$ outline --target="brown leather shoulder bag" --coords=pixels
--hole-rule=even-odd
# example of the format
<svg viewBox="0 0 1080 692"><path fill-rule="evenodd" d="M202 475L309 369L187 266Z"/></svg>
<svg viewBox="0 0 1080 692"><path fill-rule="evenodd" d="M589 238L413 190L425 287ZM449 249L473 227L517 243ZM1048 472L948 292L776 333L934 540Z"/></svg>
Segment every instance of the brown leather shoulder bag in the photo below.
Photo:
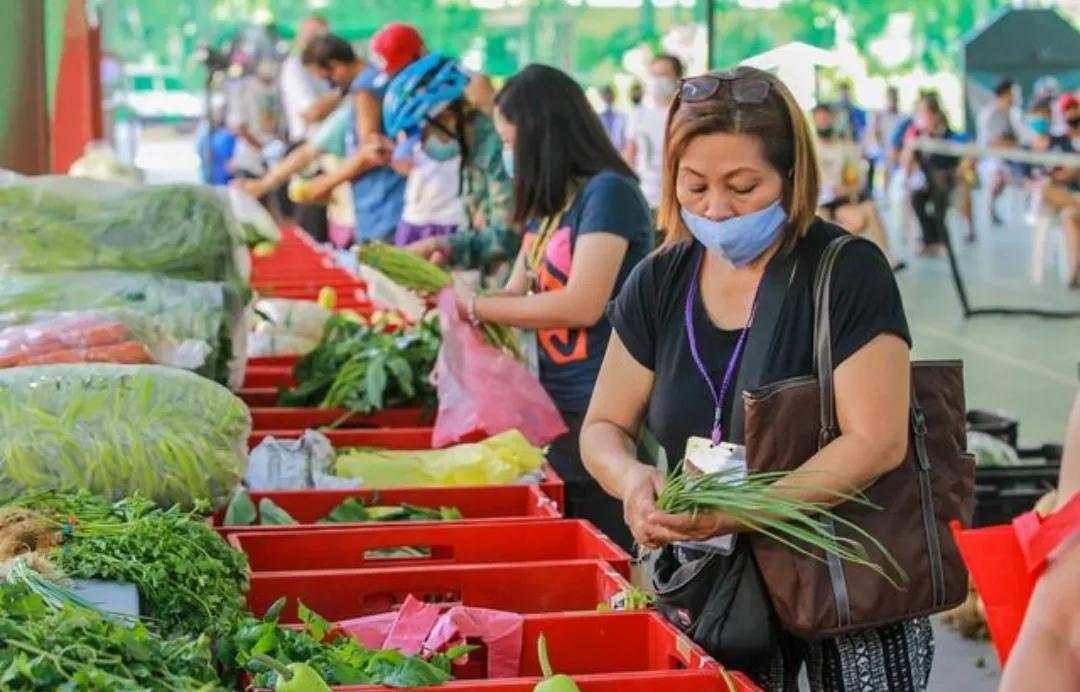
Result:
<svg viewBox="0 0 1080 692"><path fill-rule="evenodd" d="M946 610L963 602L967 595L967 573L947 524L953 519L970 526L973 506L974 458L966 453L964 392L962 366L958 361L913 362L908 451L903 463L864 489L864 494L879 510L847 501L833 510L877 539L907 573L899 589L874 571L817 553L817 561L757 533L753 537L754 554L776 611L785 629L798 636L811 639L824 638ZM754 471L794 470L839 435L835 406L829 308L832 271L841 249L850 242L868 242L847 234L829 242L814 275L814 375L789 379L744 393L746 446L749 463ZM885 559L873 546L866 546L870 559L885 566ZM831 526L835 534L858 540L859 536L841 526Z"/></svg>

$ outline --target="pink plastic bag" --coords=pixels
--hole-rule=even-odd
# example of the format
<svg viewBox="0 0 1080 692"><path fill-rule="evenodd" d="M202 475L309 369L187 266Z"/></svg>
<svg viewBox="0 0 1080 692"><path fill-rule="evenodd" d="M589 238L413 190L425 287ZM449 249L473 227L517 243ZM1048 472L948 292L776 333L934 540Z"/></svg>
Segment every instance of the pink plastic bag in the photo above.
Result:
<svg viewBox="0 0 1080 692"><path fill-rule="evenodd" d="M428 652L442 651L470 640L481 640L487 648L487 674L490 679L517 677L520 669L522 650L523 617L515 613L457 605L450 607L424 603L409 595L398 611L353 619L336 623L335 629L351 637L364 646L373 649L395 649L407 655L416 655Z"/></svg>
<svg viewBox="0 0 1080 692"><path fill-rule="evenodd" d="M433 434L433 446L441 447L459 442L472 433L480 430L492 436L516 428L534 445L542 447L567 431L566 425L550 397L525 365L486 343L477 329L459 317L453 288L446 288L438 296L443 337L434 372L438 392L439 406Z"/></svg>

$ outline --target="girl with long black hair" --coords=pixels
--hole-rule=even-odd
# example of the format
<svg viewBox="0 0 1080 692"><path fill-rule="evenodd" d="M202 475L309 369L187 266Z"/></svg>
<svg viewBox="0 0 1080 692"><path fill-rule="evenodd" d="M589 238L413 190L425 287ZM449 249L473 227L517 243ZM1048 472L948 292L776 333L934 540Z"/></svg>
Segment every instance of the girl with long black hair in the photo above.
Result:
<svg viewBox="0 0 1080 692"><path fill-rule="evenodd" d="M567 75L551 66L531 65L510 79L495 99L494 122L503 143L503 160L513 180L512 220L526 231L506 288L497 294L479 294L459 289L459 307L470 320L510 325L536 331L538 376L564 417L570 431L551 444L549 460L566 483L567 516L586 518L627 549L633 543L619 502L604 493L582 464L577 440L611 331L604 309L635 265L653 249L653 233L649 210L633 174L615 149L579 85Z"/></svg>

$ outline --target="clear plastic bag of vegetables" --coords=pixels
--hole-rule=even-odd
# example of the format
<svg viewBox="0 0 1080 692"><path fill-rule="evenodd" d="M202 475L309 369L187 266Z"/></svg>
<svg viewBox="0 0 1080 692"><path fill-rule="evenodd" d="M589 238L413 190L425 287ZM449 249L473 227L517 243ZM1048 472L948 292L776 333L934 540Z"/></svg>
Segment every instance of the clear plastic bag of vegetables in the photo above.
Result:
<svg viewBox="0 0 1080 692"><path fill-rule="evenodd" d="M139 185L64 176L28 177L0 187L0 272L39 272L69 270L104 269L156 272L172 277L196 280L247 282L250 277L250 264L240 226L232 216L228 204L209 187L196 185Z"/></svg>
<svg viewBox="0 0 1080 692"><path fill-rule="evenodd" d="M80 363L158 364L192 370L202 367L212 348L205 341L194 339L177 339L168 334L149 318L125 309L112 310L55 312L21 312L0 314L0 368L49 364Z"/></svg>
<svg viewBox="0 0 1080 692"><path fill-rule="evenodd" d="M217 195L228 204L232 215L239 225L242 237L247 245L252 246L262 243L278 244L281 240L282 234L273 217L261 203L238 187L234 186L218 186L214 188Z"/></svg>
<svg viewBox="0 0 1080 692"><path fill-rule="evenodd" d="M85 489L115 500L137 493L163 506L178 504L188 507L201 498L223 505L246 469L246 446L251 424L247 406L222 386L184 370L153 365L94 364L37 366L0 370L0 486L16 493L55 490L71 491Z"/></svg>
<svg viewBox="0 0 1080 692"><path fill-rule="evenodd" d="M125 309L148 318L165 332L179 339L196 339L210 344L212 351L197 372L222 383L239 384L246 361L246 337L249 318L246 309L247 298L245 290L232 283L187 281L148 273L103 271L28 273L11 274L0 278L0 312L100 310Z"/></svg>

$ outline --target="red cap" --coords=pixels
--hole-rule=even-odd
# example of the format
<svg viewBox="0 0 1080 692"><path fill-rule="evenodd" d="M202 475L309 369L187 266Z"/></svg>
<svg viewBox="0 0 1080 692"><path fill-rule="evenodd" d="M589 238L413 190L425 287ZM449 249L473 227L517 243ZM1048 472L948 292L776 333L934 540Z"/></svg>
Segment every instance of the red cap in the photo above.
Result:
<svg viewBox="0 0 1080 692"><path fill-rule="evenodd" d="M1064 111L1073 108L1080 107L1080 97L1072 93L1066 93L1059 98L1058 105L1059 110Z"/></svg>
<svg viewBox="0 0 1080 692"><path fill-rule="evenodd" d="M420 33L412 26L404 23L392 22L387 24L374 34L371 41L371 51L381 62L382 71L391 75L395 74L420 57L424 47L424 43Z"/></svg>

